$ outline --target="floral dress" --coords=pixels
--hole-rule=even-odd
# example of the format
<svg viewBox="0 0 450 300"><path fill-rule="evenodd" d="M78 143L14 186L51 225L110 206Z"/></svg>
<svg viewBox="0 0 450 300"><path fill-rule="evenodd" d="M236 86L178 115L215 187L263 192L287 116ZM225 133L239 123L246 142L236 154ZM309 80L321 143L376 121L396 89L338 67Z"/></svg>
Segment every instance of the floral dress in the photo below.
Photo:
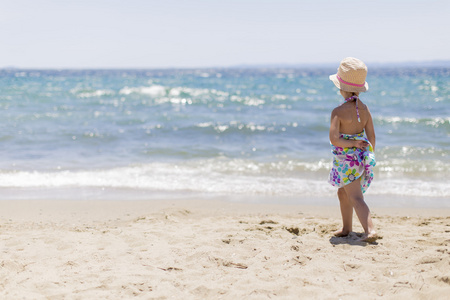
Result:
<svg viewBox="0 0 450 300"><path fill-rule="evenodd" d="M365 150L354 147L352 148L343 148L332 145L332 152L334 156L332 169L329 176L329 183L332 185L340 188L360 178L361 182L361 188L363 193L367 190L373 179L373 168L376 164L376 162L373 147L365 136L364 131L360 133L352 135L345 134L341 134L340 137L349 140L362 140L370 144Z"/></svg>

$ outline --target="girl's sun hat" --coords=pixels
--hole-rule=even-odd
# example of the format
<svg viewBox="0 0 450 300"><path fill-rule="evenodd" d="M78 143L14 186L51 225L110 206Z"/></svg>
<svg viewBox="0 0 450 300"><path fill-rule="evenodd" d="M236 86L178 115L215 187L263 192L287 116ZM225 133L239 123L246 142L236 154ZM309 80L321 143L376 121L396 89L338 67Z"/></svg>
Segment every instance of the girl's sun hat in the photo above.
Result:
<svg viewBox="0 0 450 300"><path fill-rule="evenodd" d="M367 68L365 64L360 60L356 58L351 57L347 57L342 60L339 66L337 74L331 75L330 74L329 78L335 85L335 86L341 90L349 92L366 92L369 88L368 84L365 80L367 75Z"/></svg>

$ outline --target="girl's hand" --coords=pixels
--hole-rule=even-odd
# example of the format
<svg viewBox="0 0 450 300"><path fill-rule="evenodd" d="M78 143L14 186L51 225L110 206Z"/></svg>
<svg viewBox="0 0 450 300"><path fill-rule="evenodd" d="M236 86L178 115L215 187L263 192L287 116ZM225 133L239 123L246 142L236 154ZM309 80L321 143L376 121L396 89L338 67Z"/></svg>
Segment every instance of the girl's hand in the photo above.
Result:
<svg viewBox="0 0 450 300"><path fill-rule="evenodd" d="M365 151L366 149L369 145L370 144L366 142L361 140L357 140L359 141L355 141L355 143L354 147L361 149Z"/></svg>

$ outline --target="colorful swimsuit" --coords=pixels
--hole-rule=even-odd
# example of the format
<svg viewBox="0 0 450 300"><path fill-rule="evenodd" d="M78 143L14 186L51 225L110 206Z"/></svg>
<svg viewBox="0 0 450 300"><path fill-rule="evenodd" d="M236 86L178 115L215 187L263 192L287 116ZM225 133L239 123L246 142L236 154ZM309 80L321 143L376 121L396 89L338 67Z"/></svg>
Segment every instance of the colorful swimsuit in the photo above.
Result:
<svg viewBox="0 0 450 300"><path fill-rule="evenodd" d="M360 133L352 135L345 134L341 134L340 137L349 140L362 140L370 144L365 151L356 147L350 148L343 148L332 145L332 152L334 155L333 165L329 177L329 183L332 185L340 188L360 178L361 178L361 188L363 193L366 191L373 179L373 168L376 164L376 162L373 147L365 136L364 137L364 131Z"/></svg>

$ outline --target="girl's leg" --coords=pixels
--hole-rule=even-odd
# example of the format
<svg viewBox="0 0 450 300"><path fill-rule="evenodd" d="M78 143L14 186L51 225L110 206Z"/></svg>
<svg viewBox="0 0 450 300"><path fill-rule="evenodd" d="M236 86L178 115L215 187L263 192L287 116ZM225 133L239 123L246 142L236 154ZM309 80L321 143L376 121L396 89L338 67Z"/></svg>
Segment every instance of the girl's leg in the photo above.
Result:
<svg viewBox="0 0 450 300"><path fill-rule="evenodd" d="M374 241L377 237L376 233L374 229L369 209L367 205L364 200L363 194L361 190L360 180L355 180L355 181L345 186L344 187L345 191L350 202L355 210L358 217L365 232L365 236L361 239L364 241Z"/></svg>
<svg viewBox="0 0 450 300"><path fill-rule="evenodd" d="M352 231L353 209L352 203L350 201L344 189L345 188L339 188L337 193L340 203L340 207L343 223L343 227L342 229L335 232L334 233L335 236L340 237L346 236Z"/></svg>

